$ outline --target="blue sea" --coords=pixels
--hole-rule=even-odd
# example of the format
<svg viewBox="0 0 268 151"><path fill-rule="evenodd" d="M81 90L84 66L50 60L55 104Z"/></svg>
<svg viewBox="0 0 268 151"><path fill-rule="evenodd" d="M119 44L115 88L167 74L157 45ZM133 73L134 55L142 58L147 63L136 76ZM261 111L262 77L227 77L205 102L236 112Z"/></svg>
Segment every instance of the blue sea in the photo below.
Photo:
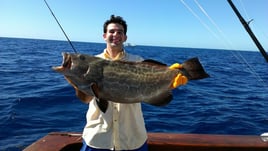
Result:
<svg viewBox="0 0 268 151"><path fill-rule="evenodd" d="M139 45L132 47L126 47L126 50L131 53L140 55L146 58L154 59L165 63L169 65L177 62L181 63L187 59L194 57L198 57L206 70L210 74L210 78L197 81L191 81L186 85L179 88L173 91L174 98L172 102L166 106L162 107L158 107L142 104L146 127L149 132L189 133L220 134L259 135L268 131L268 65L259 52L253 51L242 51L211 49L181 48L170 47L140 46ZM61 51L73 52L67 41L44 40L11 38L0 38L0 150L9 151L18 151L23 149L38 139L51 132L62 131L81 132L85 124L85 116L88 106L79 101L76 97L73 89L65 80L63 76L53 71L50 67L60 65L62 61ZM105 44L97 43L73 42L74 46L80 53L97 54L103 51Z"/></svg>

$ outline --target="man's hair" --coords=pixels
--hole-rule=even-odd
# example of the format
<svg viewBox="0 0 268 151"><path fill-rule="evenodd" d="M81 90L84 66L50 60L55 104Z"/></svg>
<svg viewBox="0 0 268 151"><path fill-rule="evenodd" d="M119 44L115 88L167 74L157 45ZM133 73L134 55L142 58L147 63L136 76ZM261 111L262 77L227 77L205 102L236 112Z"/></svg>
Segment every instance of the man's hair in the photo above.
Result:
<svg viewBox="0 0 268 151"><path fill-rule="evenodd" d="M123 26L124 30L124 34L126 35L127 31L127 26L126 22L123 18L119 16L111 15L110 19L105 22L103 26L103 32L106 33L107 31L107 26L111 23L117 23Z"/></svg>

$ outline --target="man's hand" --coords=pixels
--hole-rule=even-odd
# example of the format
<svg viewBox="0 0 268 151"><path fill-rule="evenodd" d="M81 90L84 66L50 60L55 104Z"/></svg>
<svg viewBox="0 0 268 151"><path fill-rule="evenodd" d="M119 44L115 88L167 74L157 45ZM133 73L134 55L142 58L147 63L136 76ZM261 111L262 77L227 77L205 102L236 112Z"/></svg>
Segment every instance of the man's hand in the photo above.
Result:
<svg viewBox="0 0 268 151"><path fill-rule="evenodd" d="M93 96L88 95L81 91L80 91L76 85L76 84L73 83L70 79L71 78L69 78L65 76L64 76L66 80L67 80L70 85L72 85L75 90L76 94L76 95L81 101L85 103L89 103L93 98Z"/></svg>
<svg viewBox="0 0 268 151"><path fill-rule="evenodd" d="M174 78L172 85L171 86L172 89L174 89L179 86L181 85L185 85L188 81L187 77L183 75L180 73ZM173 69L181 69L182 67L182 65L178 63L175 63L168 68Z"/></svg>

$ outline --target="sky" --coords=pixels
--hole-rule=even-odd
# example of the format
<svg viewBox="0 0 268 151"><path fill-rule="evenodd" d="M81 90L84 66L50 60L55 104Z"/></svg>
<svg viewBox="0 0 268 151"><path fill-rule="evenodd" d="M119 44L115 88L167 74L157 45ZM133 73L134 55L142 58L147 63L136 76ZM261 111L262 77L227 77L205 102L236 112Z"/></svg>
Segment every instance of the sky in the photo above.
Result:
<svg viewBox="0 0 268 151"><path fill-rule="evenodd" d="M98 42L105 43L102 37L103 33L103 23L113 14L121 16L126 20L128 25L127 42L137 45L162 46L175 47L224 49L258 51L255 45L226 0L119 0L115 1L107 0L47 0L48 3L61 25L71 41L92 42ZM62 40L66 40L65 36L46 6L43 0L0 0L0 37L12 37L42 39ZM268 49L268 0L232 0L246 21L253 20L249 25L266 51Z"/></svg>

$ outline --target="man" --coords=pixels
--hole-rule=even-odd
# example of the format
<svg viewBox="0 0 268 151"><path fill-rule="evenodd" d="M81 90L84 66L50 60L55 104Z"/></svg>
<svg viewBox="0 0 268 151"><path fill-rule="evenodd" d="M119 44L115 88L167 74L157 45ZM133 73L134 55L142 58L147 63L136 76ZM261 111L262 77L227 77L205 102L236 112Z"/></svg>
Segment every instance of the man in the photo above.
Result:
<svg viewBox="0 0 268 151"><path fill-rule="evenodd" d="M124 150L147 151L148 147L146 142L147 138L147 134L141 108L141 103L125 104L108 101L108 107L106 111L102 112L98 105L95 98L89 103L89 108L86 116L87 122L83 132L83 145L80 151L111 150ZM110 60L143 61L142 57L141 57L127 53L124 49L123 44L127 39L127 25L123 18L119 16L111 15L111 18L104 23L103 30L103 37L106 42L106 48L101 54L97 55L98 57ZM187 82L187 78L185 82L185 80L175 85L175 87L181 84L185 84Z"/></svg>

